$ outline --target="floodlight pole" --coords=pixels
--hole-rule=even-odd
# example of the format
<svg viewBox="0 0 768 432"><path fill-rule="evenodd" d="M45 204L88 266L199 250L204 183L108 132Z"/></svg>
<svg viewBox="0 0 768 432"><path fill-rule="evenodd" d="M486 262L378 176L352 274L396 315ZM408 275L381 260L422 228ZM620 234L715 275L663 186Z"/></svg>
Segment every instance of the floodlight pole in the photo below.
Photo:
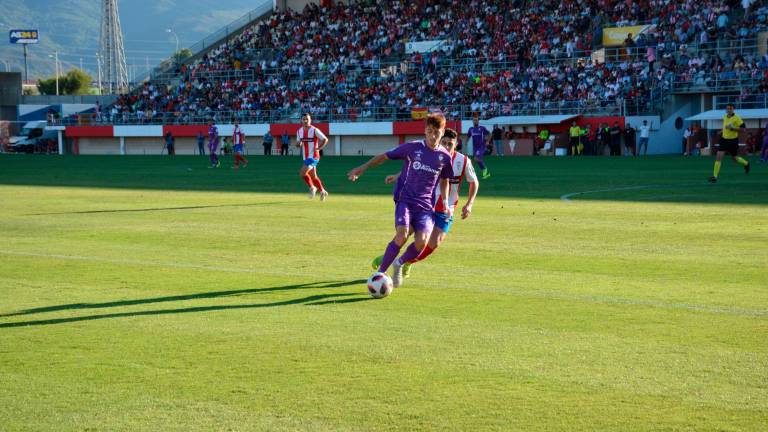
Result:
<svg viewBox="0 0 768 432"><path fill-rule="evenodd" d="M24 60L24 71L25 69L24 77L24 81L27 82L28 80L28 75L27 56L27 43L23 44Z"/></svg>

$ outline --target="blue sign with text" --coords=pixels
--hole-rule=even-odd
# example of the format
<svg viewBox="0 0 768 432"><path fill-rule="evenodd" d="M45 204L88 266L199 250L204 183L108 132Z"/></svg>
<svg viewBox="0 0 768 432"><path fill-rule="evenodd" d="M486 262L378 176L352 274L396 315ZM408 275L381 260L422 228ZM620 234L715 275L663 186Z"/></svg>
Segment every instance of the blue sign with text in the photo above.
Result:
<svg viewBox="0 0 768 432"><path fill-rule="evenodd" d="M38 30L34 29L35 30L11 30L9 34L10 44L37 44L39 41L39 37Z"/></svg>

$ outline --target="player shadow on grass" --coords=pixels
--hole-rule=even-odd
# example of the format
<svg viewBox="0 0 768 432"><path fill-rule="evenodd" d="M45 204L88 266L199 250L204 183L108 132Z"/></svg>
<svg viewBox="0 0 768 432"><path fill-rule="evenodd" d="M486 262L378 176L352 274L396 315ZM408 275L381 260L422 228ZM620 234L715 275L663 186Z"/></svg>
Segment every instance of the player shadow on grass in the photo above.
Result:
<svg viewBox="0 0 768 432"><path fill-rule="evenodd" d="M0 318L30 315L35 314L70 310L107 308L169 302L216 298L302 289L314 289L335 288L366 283L364 279L359 280L316 282L272 287L222 291L150 298L99 303L75 303L36 308L8 314L0 314ZM354 293L345 293L343 294L324 294L274 303L247 305L196 307L195 308L121 313L81 317L34 321L23 323L0 323L0 328L28 325L54 324L58 323L128 316L191 312L276 306L305 303L313 305L320 305L350 301L328 300L316 303L310 303L330 298L358 295ZM355 300L367 300L368 298Z"/></svg>
<svg viewBox="0 0 768 432"><path fill-rule="evenodd" d="M340 304L371 300L375 300L370 297L360 298L362 297L334 300L343 297L358 296L358 293L340 293L338 294L329 294L315 295L302 298L270 303L239 305L228 305L195 307L174 309L128 312L84 316L33 321L6 323L0 323L0 328L7 328L58 324L114 318L146 316L175 314L232 310L243 309L254 309L303 304L307 306L314 306L332 304Z"/></svg>

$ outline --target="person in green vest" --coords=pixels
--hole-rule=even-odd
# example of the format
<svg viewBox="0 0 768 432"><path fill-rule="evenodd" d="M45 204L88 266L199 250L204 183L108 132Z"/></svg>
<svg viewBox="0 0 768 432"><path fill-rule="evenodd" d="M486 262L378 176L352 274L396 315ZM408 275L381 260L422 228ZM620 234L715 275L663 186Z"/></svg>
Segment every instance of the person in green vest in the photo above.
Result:
<svg viewBox="0 0 768 432"><path fill-rule="evenodd" d="M538 137L538 141L537 146L535 150L535 154L540 154L541 149L544 148L545 144L549 138L550 134L550 132L546 129L544 129L539 132Z"/></svg>

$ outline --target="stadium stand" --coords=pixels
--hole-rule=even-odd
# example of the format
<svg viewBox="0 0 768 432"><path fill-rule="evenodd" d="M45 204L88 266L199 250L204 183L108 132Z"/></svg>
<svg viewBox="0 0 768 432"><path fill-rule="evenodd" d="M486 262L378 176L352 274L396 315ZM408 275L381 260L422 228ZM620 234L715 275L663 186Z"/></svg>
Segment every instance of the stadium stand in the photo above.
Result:
<svg viewBox="0 0 768 432"><path fill-rule="evenodd" d="M303 110L311 112L321 121L388 121L409 119L421 108L441 109L454 118L469 118L477 113L483 118L506 115L581 113L609 115L658 113L669 93L734 92L747 96L767 91L768 56L759 56L755 34L766 27L766 2L754 2L745 10L738 1L644 0L629 2L612 0L515 2L497 1L375 2L369 0L324 7L312 3L300 11L277 12L245 28L242 32L189 64L181 64L171 73L157 75L107 109L103 121L116 124L185 124L238 119L248 123L295 121ZM602 47L602 28L649 24L653 26L619 47ZM437 41L439 48L431 52L412 52L408 44Z"/></svg>

